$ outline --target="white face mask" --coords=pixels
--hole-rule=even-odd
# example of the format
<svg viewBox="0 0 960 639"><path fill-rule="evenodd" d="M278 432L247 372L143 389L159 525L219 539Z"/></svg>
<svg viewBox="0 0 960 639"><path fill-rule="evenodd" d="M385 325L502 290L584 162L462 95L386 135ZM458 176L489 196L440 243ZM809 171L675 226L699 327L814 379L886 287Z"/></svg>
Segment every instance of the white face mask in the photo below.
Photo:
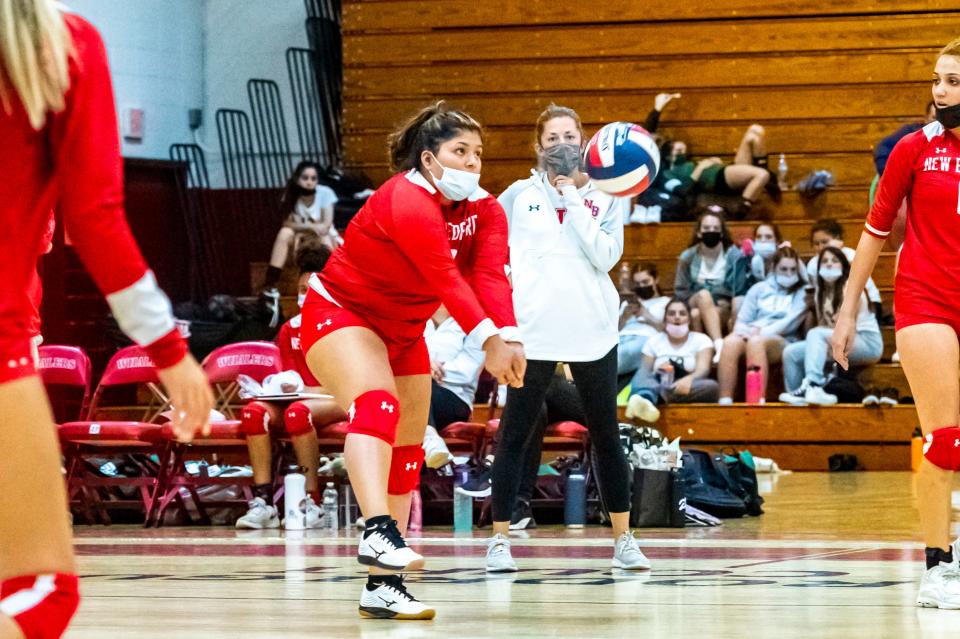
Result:
<svg viewBox="0 0 960 639"><path fill-rule="evenodd" d="M302 308L306 298L306 293L299 293L297 298L297 302L298 306Z"/></svg>
<svg viewBox="0 0 960 639"><path fill-rule="evenodd" d="M776 243L772 241L755 241L753 245L755 253L765 259L773 256L776 251Z"/></svg>
<svg viewBox="0 0 960 639"><path fill-rule="evenodd" d="M839 280L842 276L842 269L838 267L834 268L824 267L819 268L819 276L826 282L831 283Z"/></svg>
<svg viewBox="0 0 960 639"><path fill-rule="evenodd" d="M797 284L799 280L799 276L795 274L791 275L776 274L776 280L779 286L789 289L790 288Z"/></svg>
<svg viewBox="0 0 960 639"><path fill-rule="evenodd" d="M666 323L665 328L668 335L676 339L683 339L689 334L689 324L678 324Z"/></svg>
<svg viewBox="0 0 960 639"><path fill-rule="evenodd" d="M444 197L452 201L462 201L471 196L479 187L480 174L452 168L444 167L434 155L435 162L443 171L442 177L437 178L431 174L435 186Z"/></svg>

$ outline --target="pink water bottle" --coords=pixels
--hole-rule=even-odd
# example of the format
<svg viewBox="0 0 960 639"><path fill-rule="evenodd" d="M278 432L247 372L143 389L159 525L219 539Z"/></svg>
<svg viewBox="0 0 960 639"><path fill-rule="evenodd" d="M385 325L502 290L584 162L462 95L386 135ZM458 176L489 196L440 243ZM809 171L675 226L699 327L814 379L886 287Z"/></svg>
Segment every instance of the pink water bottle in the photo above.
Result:
<svg viewBox="0 0 960 639"><path fill-rule="evenodd" d="M746 399L746 403L751 404L765 404L765 399L763 396L763 377L760 367L756 366L749 366L746 375L745 389Z"/></svg>
<svg viewBox="0 0 960 639"><path fill-rule="evenodd" d="M411 492L411 509L408 526L408 533L419 533L422 529L422 499L419 488L418 488Z"/></svg>

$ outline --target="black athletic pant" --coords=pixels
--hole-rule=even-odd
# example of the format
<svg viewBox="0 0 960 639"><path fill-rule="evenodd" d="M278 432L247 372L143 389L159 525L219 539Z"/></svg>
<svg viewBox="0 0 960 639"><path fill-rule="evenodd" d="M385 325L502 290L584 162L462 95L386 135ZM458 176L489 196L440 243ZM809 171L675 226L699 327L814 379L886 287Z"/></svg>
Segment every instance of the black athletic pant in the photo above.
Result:
<svg viewBox="0 0 960 639"><path fill-rule="evenodd" d="M601 496L609 512L627 512L630 508L629 467L619 440L616 398L617 394L617 350L615 346L606 356L593 362L573 362L569 363L583 407L596 461L595 467ZM501 522L510 520L522 475L527 465L529 448L537 430L535 426L557 363L553 361L528 360L523 388L509 388L500 428L500 440L493 467L493 520Z"/></svg>
<svg viewBox="0 0 960 639"><path fill-rule="evenodd" d="M465 403L453 392L437 383L436 380L432 380L432 386L430 410L428 417L428 424L440 431L451 423L469 420L472 408Z"/></svg>

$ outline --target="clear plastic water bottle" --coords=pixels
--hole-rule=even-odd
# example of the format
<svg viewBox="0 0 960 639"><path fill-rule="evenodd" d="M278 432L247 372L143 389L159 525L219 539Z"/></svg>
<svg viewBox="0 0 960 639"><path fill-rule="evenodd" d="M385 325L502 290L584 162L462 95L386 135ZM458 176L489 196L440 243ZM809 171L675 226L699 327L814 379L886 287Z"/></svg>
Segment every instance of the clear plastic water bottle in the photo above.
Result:
<svg viewBox="0 0 960 639"><path fill-rule="evenodd" d="M339 527L338 493L333 482L328 482L322 494L322 505L324 513L322 517L321 529L328 530L337 531Z"/></svg>
<svg viewBox="0 0 960 639"><path fill-rule="evenodd" d="M786 191L788 187L786 179L788 171L788 167L784 153L781 153L779 157L778 168L778 184L781 191Z"/></svg>
<svg viewBox="0 0 960 639"><path fill-rule="evenodd" d="M564 509L564 524L570 528L583 528L586 522L586 479L583 470L578 466L574 466L569 471L566 479Z"/></svg>
<svg viewBox="0 0 960 639"><path fill-rule="evenodd" d="M455 476L453 500L454 530L455 533L467 533L472 531L473 519L473 497L463 492L462 486L469 476L467 471L464 467L463 472L458 472Z"/></svg>
<svg viewBox="0 0 960 639"><path fill-rule="evenodd" d="M667 403L675 380L675 371L672 363L667 362L658 369L659 381L659 393L661 398L664 403Z"/></svg>

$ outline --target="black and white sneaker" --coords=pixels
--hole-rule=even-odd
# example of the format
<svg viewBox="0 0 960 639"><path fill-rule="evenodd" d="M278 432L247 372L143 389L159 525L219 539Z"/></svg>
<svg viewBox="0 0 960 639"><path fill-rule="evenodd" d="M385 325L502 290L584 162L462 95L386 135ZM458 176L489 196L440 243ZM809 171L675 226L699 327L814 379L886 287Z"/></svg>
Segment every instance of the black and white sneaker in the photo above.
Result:
<svg viewBox="0 0 960 639"><path fill-rule="evenodd" d="M374 566L384 569L399 571L419 570L423 568L425 562L424 557L408 547L398 529L396 519L377 524L368 524L366 529L362 536L358 550L358 562L363 565Z"/></svg>
<svg viewBox="0 0 960 639"><path fill-rule="evenodd" d="M893 407L899 404L899 391L895 388L889 387L881 390L878 402L881 406Z"/></svg>
<svg viewBox="0 0 960 639"><path fill-rule="evenodd" d="M460 487L463 493L473 497L487 497L491 495L492 491L491 485L492 469L492 462L485 459L478 468L471 472L466 482Z"/></svg>
<svg viewBox="0 0 960 639"><path fill-rule="evenodd" d="M784 392L780 394L778 399L784 403L795 406L807 406L806 392L809 385L809 382L805 377L800 386L795 390L791 392Z"/></svg>
<svg viewBox="0 0 960 639"><path fill-rule="evenodd" d="M420 602L407 591L403 583L404 575L385 575L372 584L368 583L363 589L359 604L359 613L361 617L383 619L414 620L429 620L435 617L435 609Z"/></svg>
<svg viewBox="0 0 960 639"><path fill-rule="evenodd" d="M509 526L509 530L520 530L536 528L536 523L533 514L531 505L526 500L518 500L513 512Z"/></svg>

